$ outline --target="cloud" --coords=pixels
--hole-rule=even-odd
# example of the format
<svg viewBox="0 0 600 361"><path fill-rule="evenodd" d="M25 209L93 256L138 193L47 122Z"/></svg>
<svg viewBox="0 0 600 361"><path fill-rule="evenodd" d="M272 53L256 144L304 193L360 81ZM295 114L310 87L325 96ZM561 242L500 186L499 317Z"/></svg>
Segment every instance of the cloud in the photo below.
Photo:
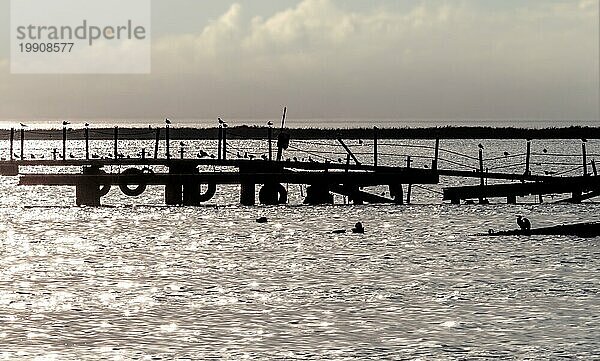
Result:
<svg viewBox="0 0 600 361"><path fill-rule="evenodd" d="M406 11L381 7L360 11L345 10L333 0L304 0L295 6L266 17L250 17L241 4L235 4L196 33L168 35L154 40L152 75L145 77L126 77L116 82L110 79L95 79L92 86L78 78L66 78L60 90L87 104L79 109L89 116L113 112L118 116L149 116L212 117L219 114L235 117L266 117L286 103L297 117L413 118L588 119L598 118L598 16L595 1L528 2L518 7L494 11L477 6L474 1L424 1ZM44 79L27 84L11 79L18 89L32 87L43 90L57 83ZM57 113L69 103L46 104ZM39 94L36 101L49 102Z"/></svg>

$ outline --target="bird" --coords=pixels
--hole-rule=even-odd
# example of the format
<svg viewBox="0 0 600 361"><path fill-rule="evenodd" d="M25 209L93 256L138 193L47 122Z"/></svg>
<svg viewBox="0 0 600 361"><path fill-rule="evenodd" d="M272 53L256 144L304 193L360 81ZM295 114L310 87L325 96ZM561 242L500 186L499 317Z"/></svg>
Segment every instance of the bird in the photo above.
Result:
<svg viewBox="0 0 600 361"><path fill-rule="evenodd" d="M71 158L75 158L75 157L72 152L71 154L70 152L69 157Z"/></svg>
<svg viewBox="0 0 600 361"><path fill-rule="evenodd" d="M505 157L508 157L509 156L509 152L505 151L504 154Z"/></svg>
<svg viewBox="0 0 600 361"><path fill-rule="evenodd" d="M171 124L171 120L167 118L166 117L165 122L168 126L169 125Z"/></svg>
<svg viewBox="0 0 600 361"><path fill-rule="evenodd" d="M264 217L258 217L260 218L256 219L256 223L266 223L268 222L268 218L263 216Z"/></svg>
<svg viewBox="0 0 600 361"><path fill-rule="evenodd" d="M365 230L361 222L357 222L354 227L353 229L352 227L352 233L361 233L361 234L365 232Z"/></svg>
<svg viewBox="0 0 600 361"><path fill-rule="evenodd" d="M65 121L62 122L62 125L65 126L69 125L71 123L69 122L65 120Z"/></svg>
<svg viewBox="0 0 600 361"><path fill-rule="evenodd" d="M548 151L548 150L544 148L543 151L543 153L547 153Z"/></svg>
<svg viewBox="0 0 600 361"><path fill-rule="evenodd" d="M185 143L184 142L180 142L180 146L185 146Z"/></svg>
<svg viewBox="0 0 600 361"><path fill-rule="evenodd" d="M225 124L225 122L221 119L223 118L218 117L218 120L219 124Z"/></svg>
<svg viewBox="0 0 600 361"><path fill-rule="evenodd" d="M34 154L32 154L30 155L31 159L35 159L36 158Z"/></svg>
<svg viewBox="0 0 600 361"><path fill-rule="evenodd" d="M517 217L517 224L518 224L522 231L529 231L531 228L531 224L529 220L527 218L520 215L518 216Z"/></svg>
<svg viewBox="0 0 600 361"><path fill-rule="evenodd" d="M362 139L358 139L360 140L358 141L361 146L363 144L363 140Z"/></svg>
<svg viewBox="0 0 600 361"><path fill-rule="evenodd" d="M20 123L20 126L24 128L29 126L25 125L27 124L22 123Z"/></svg>
<svg viewBox="0 0 600 361"><path fill-rule="evenodd" d="M580 139L582 140L582 142L586 143L587 141L587 139L585 138Z"/></svg>
<svg viewBox="0 0 600 361"><path fill-rule="evenodd" d="M484 149L484 146L480 143L479 142L478 146L480 149Z"/></svg>
<svg viewBox="0 0 600 361"><path fill-rule="evenodd" d="M84 125L85 127L89 127L89 123L86 122Z"/></svg>
<svg viewBox="0 0 600 361"><path fill-rule="evenodd" d="M268 121L267 124L269 127L273 126L273 122L272 121Z"/></svg>

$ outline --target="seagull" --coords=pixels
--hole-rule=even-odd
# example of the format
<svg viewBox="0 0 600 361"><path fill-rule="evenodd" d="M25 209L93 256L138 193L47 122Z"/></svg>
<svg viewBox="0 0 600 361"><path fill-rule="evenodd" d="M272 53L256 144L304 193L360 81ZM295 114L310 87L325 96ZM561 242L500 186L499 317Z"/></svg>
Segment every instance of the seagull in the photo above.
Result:
<svg viewBox="0 0 600 361"><path fill-rule="evenodd" d="M23 127L29 127L23 123L20 123L20 126Z"/></svg>
<svg viewBox="0 0 600 361"><path fill-rule="evenodd" d="M65 121L62 122L62 125L65 126L69 125L71 123L69 122L65 120Z"/></svg>
<svg viewBox="0 0 600 361"><path fill-rule="evenodd" d="M180 142L180 146L185 146L185 143L184 142Z"/></svg>
<svg viewBox="0 0 600 361"><path fill-rule="evenodd" d="M583 141L581 142L585 142L583 143L587 142L587 139L585 138L580 139Z"/></svg>
<svg viewBox="0 0 600 361"><path fill-rule="evenodd" d="M89 123L86 122L84 125L85 127L89 127Z"/></svg>
<svg viewBox="0 0 600 361"><path fill-rule="evenodd" d="M219 116L218 119L219 124L225 124L225 123Z"/></svg>
<svg viewBox="0 0 600 361"><path fill-rule="evenodd" d="M484 149L484 147L481 143L479 145L478 143L478 147L481 149Z"/></svg>
<svg viewBox="0 0 600 361"><path fill-rule="evenodd" d="M170 119L166 118L165 121L165 122L167 125L171 124L171 123Z"/></svg>
<svg viewBox="0 0 600 361"><path fill-rule="evenodd" d="M544 148L543 151L543 153L547 153L548 151L548 150Z"/></svg>
<svg viewBox="0 0 600 361"><path fill-rule="evenodd" d="M272 121L268 121L267 124L269 127L273 126L273 122Z"/></svg>
<svg viewBox="0 0 600 361"><path fill-rule="evenodd" d="M509 152L505 151L504 154L505 157L508 157L509 156Z"/></svg>

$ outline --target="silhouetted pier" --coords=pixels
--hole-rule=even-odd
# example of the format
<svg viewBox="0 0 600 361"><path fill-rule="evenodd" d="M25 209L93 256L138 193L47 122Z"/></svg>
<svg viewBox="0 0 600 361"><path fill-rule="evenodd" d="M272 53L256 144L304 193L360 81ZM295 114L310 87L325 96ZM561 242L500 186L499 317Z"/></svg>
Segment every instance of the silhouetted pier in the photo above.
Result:
<svg viewBox="0 0 600 361"><path fill-rule="evenodd" d="M577 203L600 195L600 184L594 160L588 161L586 138L582 140L581 164L569 171L581 170L581 176L554 174L531 174L532 157L563 156L544 153L536 154L531 151L531 140L526 140L526 153L510 155L506 151L503 157L485 159L483 145L479 145L478 156L471 156L440 148L440 138L432 146L418 145L421 155L409 155L398 165L382 165L380 157L396 155L381 153L380 146L394 147L380 138L378 129L374 127L370 141L372 162L365 164L365 152L354 154L352 146L337 136L337 162L328 157L329 152L322 149L302 149L290 144L291 140L283 125L285 114L276 140L271 122L264 130L268 142L264 150L244 151L233 144L225 122L220 120L217 136L217 146L213 155L203 150L197 153L186 149L182 141L178 150L172 144L170 122L162 129L143 129L144 133L154 133L154 147L149 151L145 148L140 149L136 157L127 157L120 152L119 128L115 127L112 133L113 147L111 154L101 157L90 150L90 130L87 126L83 131L85 146L83 159L77 158L68 149L68 122L64 123L62 134L62 149L55 149L44 159L40 156L26 156L26 131L21 127L19 134L19 153L15 153L16 130L9 131L9 156L0 161L0 175L19 177L19 185L32 186L70 186L76 188L76 201L77 205L100 206L102 197L113 187L118 187L127 196L140 196L148 186L164 186L164 197L166 205L182 205L197 206L212 199L219 185L239 185L241 205L253 205L257 203L256 194L261 204L273 205L288 203L288 190L283 184L299 184L305 204L329 204L333 202L333 194L341 195L354 204L373 203L410 203L413 186L439 184L440 177L475 178L480 184L443 188L443 199L457 205L462 201L487 203L489 198L505 198L508 203L517 203L517 197L534 195L567 194L565 201ZM488 162L500 159L505 162L522 157L524 162L490 167ZM290 150L309 154L308 160L284 156ZM22 168L44 167L44 173L21 172ZM77 167L81 172L66 174L58 168ZM387 186L387 192L371 191L365 188ZM430 160L422 168L416 167L414 161ZM512 183L488 184L489 180L500 181L512 181ZM105 169L115 167L126 169L120 173ZM315 145L308 141L296 140L297 144ZM465 159L474 165L465 165L460 159ZM440 168L442 162L454 168ZM330 148L336 144L321 144ZM500 171L512 167L512 172ZM429 149L431 155L422 155Z"/></svg>

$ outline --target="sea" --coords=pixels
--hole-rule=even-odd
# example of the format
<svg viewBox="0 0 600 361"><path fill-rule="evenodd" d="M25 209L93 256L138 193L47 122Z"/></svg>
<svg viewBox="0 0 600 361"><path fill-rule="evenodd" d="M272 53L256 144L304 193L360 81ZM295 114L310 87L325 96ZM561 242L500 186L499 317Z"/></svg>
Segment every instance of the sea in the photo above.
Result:
<svg viewBox="0 0 600 361"><path fill-rule="evenodd" d="M490 199L490 205L470 204L452 205L441 200L443 187L478 184L480 179L442 177L439 185L412 185L410 205L351 205L343 196L335 196L336 205L304 206L305 186L285 185L290 197L287 206L239 206L239 186L218 186L216 197L199 207L166 207L163 187L151 186L139 197L126 197L116 186L102 199L103 207L76 207L73 187L19 186L17 177L2 176L0 184L0 360L600 360L600 239L569 236L486 236L488 230L516 229L516 215L527 216L534 228L568 223L600 221L600 204L593 199L577 204L559 202L569 195L519 198L516 205L507 205L505 199ZM482 147L487 171L521 174L525 171L525 140L441 140L439 168L474 170L479 166L478 151ZM530 172L542 175L582 175L582 146L586 144L587 172L592 173L591 160L600 159L600 140L589 139L584 143L580 140L532 140ZM380 140L379 164L405 166L410 155L411 167L430 168L435 141ZM293 141L284 158L311 161L346 162L344 149L334 141ZM267 153L266 141L246 140L241 133L231 137L228 158L259 158ZM197 157L201 150L214 155L217 141L172 141L173 156ZM50 159L54 148L61 149L61 141L28 141L23 152L25 158ZM373 162L372 140L347 140L347 145L365 165ZM153 151L153 141L121 141L118 147L124 157L137 157L143 148ZM80 173L77 167L23 167L23 173ZM91 141L90 152L99 157L108 157L114 149L111 141ZM84 157L83 141L68 141L67 158ZM10 158L7 140L0 140L0 156ZM389 197L387 186L364 190ZM364 224L365 234L351 233L356 221ZM127 168L112 166L105 171L120 172ZM21 156L18 143L12 156ZM257 223L258 217L267 217L267 223Z"/></svg>

